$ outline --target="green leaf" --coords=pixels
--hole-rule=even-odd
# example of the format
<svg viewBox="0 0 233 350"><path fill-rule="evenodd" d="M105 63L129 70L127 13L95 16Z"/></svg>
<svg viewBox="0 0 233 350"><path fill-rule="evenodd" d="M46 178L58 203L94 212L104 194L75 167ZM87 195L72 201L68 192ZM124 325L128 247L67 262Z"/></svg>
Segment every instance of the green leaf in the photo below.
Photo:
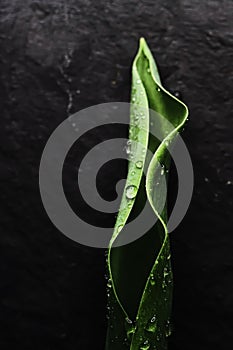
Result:
<svg viewBox="0 0 233 350"><path fill-rule="evenodd" d="M167 339L170 334L170 316L172 300L172 272L171 268L169 240L167 229L167 220L166 203L160 215L158 211L163 189L159 180L163 175L167 180L170 158L167 146L175 140L177 134L186 121L188 113L187 107L175 97L165 90L161 83L157 67L152 55L144 39L141 38L138 52L133 63L132 72L132 86L130 119L129 144L132 157L129 161L128 174L124 191L112 238L109 246L107 262L109 274L108 291L108 327L106 343L106 350L144 350L153 349L162 350L167 348ZM138 215L148 200L153 214L159 218L150 230L139 238L131 243L121 246L116 246L126 232L124 229L127 222ZM161 135L160 140L151 134L154 127ZM159 123L150 109L163 116ZM167 122L173 125L172 130ZM142 173L146 170L146 176ZM163 167L161 172L160 163Z"/></svg>

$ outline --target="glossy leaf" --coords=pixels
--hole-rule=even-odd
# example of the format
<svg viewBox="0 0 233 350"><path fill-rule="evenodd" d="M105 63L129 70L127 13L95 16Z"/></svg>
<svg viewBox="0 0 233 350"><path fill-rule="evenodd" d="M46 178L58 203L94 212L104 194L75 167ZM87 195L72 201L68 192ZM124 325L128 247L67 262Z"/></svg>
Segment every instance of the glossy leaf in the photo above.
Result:
<svg viewBox="0 0 233 350"><path fill-rule="evenodd" d="M167 346L167 339L170 334L170 316L172 300L172 276L169 241L167 229L167 216L166 203L161 214L158 213L158 206L162 189L159 179L163 176L167 179L170 162L170 156L166 145L173 143L177 134L184 124L188 114L187 107L180 101L163 88L155 61L144 39L142 37L132 68L132 85L129 142L128 140L128 152L131 156L129 163L128 174L121 204L109 248L107 261L109 274L108 291L108 329L106 343L106 350L146 350L151 349L164 350ZM144 206L148 199L151 209L158 220L148 232L138 239L126 245L114 247L115 243L124 235L124 228L129 219L136 216ZM151 128L156 128L161 136L160 140L150 135ZM163 116L162 121L158 123L150 109ZM173 130L169 129L167 121L174 126ZM148 149L153 153L151 158ZM142 173L146 169L146 176ZM158 165L162 165L162 169Z"/></svg>

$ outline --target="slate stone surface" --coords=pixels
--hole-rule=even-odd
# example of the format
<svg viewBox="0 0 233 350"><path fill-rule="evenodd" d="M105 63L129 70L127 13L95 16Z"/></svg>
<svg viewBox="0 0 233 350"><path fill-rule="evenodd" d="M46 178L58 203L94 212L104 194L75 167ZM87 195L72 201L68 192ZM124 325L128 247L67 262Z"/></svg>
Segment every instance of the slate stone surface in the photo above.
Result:
<svg viewBox="0 0 233 350"><path fill-rule="evenodd" d="M105 312L105 259L103 251L84 247L68 240L52 224L45 213L40 198L38 184L38 170L41 153L50 134L69 114L97 103L129 100L131 63L137 48L139 36L145 37L157 59L164 85L167 89L180 95L190 110L190 120L183 135L191 154L195 175L195 186L193 200L186 216L182 223L171 236L175 284L173 321L174 331L170 343L170 350L230 349L233 342L233 281L232 190L233 186L232 163L233 108L232 91L233 32L232 16L233 6L232 0L165 0L151 1L121 0L109 1L71 0L63 1L2 0L0 12L0 29L1 159L0 164L1 190L0 243L1 247L0 264L1 285L0 290L0 346L1 350L22 349L65 350L82 349L103 349L106 329ZM70 165L65 180L67 190L74 198L76 169ZM101 132L94 136L101 141ZM110 180L103 185L112 185Z"/></svg>

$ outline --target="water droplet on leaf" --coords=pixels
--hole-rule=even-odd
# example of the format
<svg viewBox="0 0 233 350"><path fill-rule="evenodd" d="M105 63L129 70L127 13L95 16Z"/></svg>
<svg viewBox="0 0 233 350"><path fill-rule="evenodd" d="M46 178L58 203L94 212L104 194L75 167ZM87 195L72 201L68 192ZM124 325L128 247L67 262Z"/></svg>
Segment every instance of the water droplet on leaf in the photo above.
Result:
<svg viewBox="0 0 233 350"><path fill-rule="evenodd" d="M123 225L119 225L117 228L117 233L120 233L123 227Z"/></svg>
<svg viewBox="0 0 233 350"><path fill-rule="evenodd" d="M149 350L150 348L150 342L149 344L148 340L144 341L144 343L140 346L140 350Z"/></svg>
<svg viewBox="0 0 233 350"><path fill-rule="evenodd" d="M141 161L137 161L136 163L136 167L139 169L141 169L143 165L143 162Z"/></svg>
<svg viewBox="0 0 233 350"><path fill-rule="evenodd" d="M129 139L127 142L126 150L126 154L129 155L131 152L131 143L132 143Z"/></svg>
<svg viewBox="0 0 233 350"><path fill-rule="evenodd" d="M112 286L112 282L111 279L108 279L107 286L109 288L113 287Z"/></svg>
<svg viewBox="0 0 233 350"><path fill-rule="evenodd" d="M157 327L156 318L154 315L149 321L146 327L146 330L149 332L155 332L155 331Z"/></svg>
<svg viewBox="0 0 233 350"><path fill-rule="evenodd" d="M128 187L127 185L126 192L126 196L128 199L132 199L135 198L135 197L137 193L137 187L133 185L129 185Z"/></svg>
<svg viewBox="0 0 233 350"><path fill-rule="evenodd" d="M133 335L135 332L136 328L133 322L127 317L125 320L125 328L127 336L127 339L130 340L131 340Z"/></svg>
<svg viewBox="0 0 233 350"><path fill-rule="evenodd" d="M168 269L165 267L164 270L164 278L168 275L169 275Z"/></svg>
<svg viewBox="0 0 233 350"><path fill-rule="evenodd" d="M165 336L168 337L171 335L172 331L171 324L169 320L168 320L166 324L165 331Z"/></svg>
<svg viewBox="0 0 233 350"><path fill-rule="evenodd" d="M152 286L155 285L155 281L154 276L152 273L150 276L150 283Z"/></svg>
<svg viewBox="0 0 233 350"><path fill-rule="evenodd" d="M132 320L130 320L127 316L125 320L127 324L132 324L133 323Z"/></svg>

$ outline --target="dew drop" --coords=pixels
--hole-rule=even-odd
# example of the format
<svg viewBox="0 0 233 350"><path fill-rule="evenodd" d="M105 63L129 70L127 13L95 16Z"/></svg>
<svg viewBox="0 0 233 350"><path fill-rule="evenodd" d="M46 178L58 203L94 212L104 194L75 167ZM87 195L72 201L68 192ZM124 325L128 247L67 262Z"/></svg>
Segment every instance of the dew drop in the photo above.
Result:
<svg viewBox="0 0 233 350"><path fill-rule="evenodd" d="M136 328L134 325L134 323L127 317L125 320L125 328L127 336L127 339L130 340L131 340L132 337L135 332Z"/></svg>
<svg viewBox="0 0 233 350"><path fill-rule="evenodd" d="M126 154L129 155L131 152L131 142L129 139L127 142L126 150Z"/></svg>
<svg viewBox="0 0 233 350"><path fill-rule="evenodd" d="M110 288L112 287L112 282L110 278L107 283L107 287Z"/></svg>
<svg viewBox="0 0 233 350"><path fill-rule="evenodd" d="M164 270L164 278L169 275L168 269L165 267Z"/></svg>
<svg viewBox="0 0 233 350"><path fill-rule="evenodd" d="M149 320L147 324L146 329L148 332L153 332L153 333L155 332L157 327L156 318L154 315L151 319L152 320Z"/></svg>
<svg viewBox="0 0 233 350"><path fill-rule="evenodd" d="M137 193L137 187L133 185L129 185L128 187L127 185L126 192L126 196L128 199L132 199L135 198L135 197Z"/></svg>
<svg viewBox="0 0 233 350"><path fill-rule="evenodd" d="M159 93L161 91L160 87L157 87L156 89Z"/></svg>
<svg viewBox="0 0 233 350"><path fill-rule="evenodd" d="M147 68L147 72L150 73L151 72L150 68Z"/></svg>
<svg viewBox="0 0 233 350"><path fill-rule="evenodd" d="M163 280L162 285L163 292L166 292L166 289L167 285L165 280Z"/></svg>
<svg viewBox="0 0 233 350"><path fill-rule="evenodd" d="M134 156L132 152L130 152L129 157L131 160L135 157Z"/></svg>
<svg viewBox="0 0 233 350"><path fill-rule="evenodd" d="M123 228L123 225L119 225L117 228L117 233L120 233Z"/></svg>
<svg viewBox="0 0 233 350"><path fill-rule="evenodd" d="M165 336L168 337L171 335L172 331L171 324L169 320L168 320L166 324L165 331Z"/></svg>
<svg viewBox="0 0 233 350"><path fill-rule="evenodd" d="M164 169L164 167L162 167L161 172L162 177L163 176L165 172Z"/></svg>
<svg viewBox="0 0 233 350"><path fill-rule="evenodd" d="M144 343L140 346L140 350L149 350L150 348L150 344L148 340L144 341Z"/></svg>
<svg viewBox="0 0 233 350"><path fill-rule="evenodd" d="M130 320L127 316L125 320L127 324L132 324L133 323L132 320Z"/></svg>
<svg viewBox="0 0 233 350"><path fill-rule="evenodd" d="M141 84L141 80L139 78L137 81L137 84Z"/></svg>
<svg viewBox="0 0 233 350"><path fill-rule="evenodd" d="M136 167L139 169L141 169L143 165L143 162L141 161L137 161L136 163Z"/></svg>
<svg viewBox="0 0 233 350"><path fill-rule="evenodd" d="M152 286L155 285L155 281L154 276L152 273L150 276L150 283Z"/></svg>

